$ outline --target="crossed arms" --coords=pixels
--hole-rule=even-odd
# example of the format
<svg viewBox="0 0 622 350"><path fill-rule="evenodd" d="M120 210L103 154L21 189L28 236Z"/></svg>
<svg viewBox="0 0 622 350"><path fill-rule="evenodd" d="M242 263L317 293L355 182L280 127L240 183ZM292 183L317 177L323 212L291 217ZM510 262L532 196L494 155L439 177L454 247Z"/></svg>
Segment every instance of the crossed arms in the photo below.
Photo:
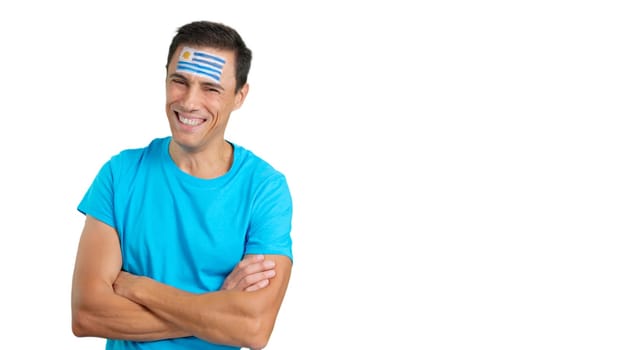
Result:
<svg viewBox="0 0 622 350"><path fill-rule="evenodd" d="M215 343L258 349L265 347L273 328L288 285L292 264L288 257L279 255L247 256L236 267L226 279L220 291L201 294L189 293L161 283L147 277L133 275L121 270L122 260L119 242L115 229L92 217L87 216L77 252L72 289L72 328L75 335L139 341L144 341L193 336Z"/></svg>

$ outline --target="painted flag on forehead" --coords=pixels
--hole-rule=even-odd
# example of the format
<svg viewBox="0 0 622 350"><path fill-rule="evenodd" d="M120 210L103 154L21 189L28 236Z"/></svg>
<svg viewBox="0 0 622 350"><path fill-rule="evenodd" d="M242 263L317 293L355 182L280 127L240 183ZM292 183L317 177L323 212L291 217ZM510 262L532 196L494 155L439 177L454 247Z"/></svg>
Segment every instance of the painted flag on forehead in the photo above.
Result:
<svg viewBox="0 0 622 350"><path fill-rule="evenodd" d="M190 73L213 80L216 82L220 83L222 71L226 60L218 56L208 53L192 49L188 47L184 47L181 52L177 66L177 72L181 71Z"/></svg>

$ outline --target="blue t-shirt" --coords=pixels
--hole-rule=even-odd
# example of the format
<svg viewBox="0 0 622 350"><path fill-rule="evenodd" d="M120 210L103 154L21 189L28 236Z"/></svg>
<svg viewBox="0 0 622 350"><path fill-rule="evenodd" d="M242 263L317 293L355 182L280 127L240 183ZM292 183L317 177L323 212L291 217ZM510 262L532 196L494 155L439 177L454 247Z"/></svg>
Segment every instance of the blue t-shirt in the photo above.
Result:
<svg viewBox="0 0 622 350"><path fill-rule="evenodd" d="M90 215L116 229L119 236L124 270L137 275L147 276L163 283L192 293L205 293L219 290L224 280L245 254L273 254L284 255L292 259L291 223L292 215L292 201L285 177L266 162L241 146L233 144L233 163L228 173L213 179L201 179L183 172L173 161L169 154L170 137L154 139L146 148L125 150L114 156L103 165L78 207L81 213ZM108 340L106 349L240 349L209 343L194 337L150 342L139 342Z"/></svg>

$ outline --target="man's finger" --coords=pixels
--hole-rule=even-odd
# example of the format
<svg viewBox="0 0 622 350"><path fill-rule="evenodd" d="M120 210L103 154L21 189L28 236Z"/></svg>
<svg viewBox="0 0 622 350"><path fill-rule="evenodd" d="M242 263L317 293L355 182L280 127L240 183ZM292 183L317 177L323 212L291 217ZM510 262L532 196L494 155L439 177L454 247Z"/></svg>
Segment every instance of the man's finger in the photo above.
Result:
<svg viewBox="0 0 622 350"><path fill-rule="evenodd" d="M238 267L244 268L244 267L254 263L260 262L264 260L265 256L261 254L257 254L259 255L248 255L244 257L240 263L238 263Z"/></svg>
<svg viewBox="0 0 622 350"><path fill-rule="evenodd" d="M255 291L264 288L269 285L269 281L268 279L264 279L246 288L245 291Z"/></svg>

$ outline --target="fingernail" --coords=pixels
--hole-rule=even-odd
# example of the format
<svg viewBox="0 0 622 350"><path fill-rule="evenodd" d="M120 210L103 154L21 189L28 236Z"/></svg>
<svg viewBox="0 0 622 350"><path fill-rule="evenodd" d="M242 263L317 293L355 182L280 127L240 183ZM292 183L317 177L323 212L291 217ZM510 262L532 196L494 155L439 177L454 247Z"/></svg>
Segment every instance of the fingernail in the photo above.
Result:
<svg viewBox="0 0 622 350"><path fill-rule="evenodd" d="M267 261L266 260L265 265L266 267L271 268L275 266L275 265L274 261L269 261L271 260Z"/></svg>

